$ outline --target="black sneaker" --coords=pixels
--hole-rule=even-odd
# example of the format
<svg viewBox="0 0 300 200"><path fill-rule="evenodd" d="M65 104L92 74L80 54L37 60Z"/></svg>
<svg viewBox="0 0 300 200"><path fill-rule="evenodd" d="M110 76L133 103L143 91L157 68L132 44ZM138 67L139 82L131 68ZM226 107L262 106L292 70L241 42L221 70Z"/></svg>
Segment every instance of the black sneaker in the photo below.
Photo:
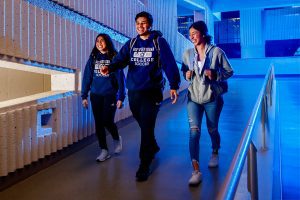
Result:
<svg viewBox="0 0 300 200"><path fill-rule="evenodd" d="M145 181L147 180L150 174L149 166L140 164L139 168L136 173L136 180L140 182Z"/></svg>

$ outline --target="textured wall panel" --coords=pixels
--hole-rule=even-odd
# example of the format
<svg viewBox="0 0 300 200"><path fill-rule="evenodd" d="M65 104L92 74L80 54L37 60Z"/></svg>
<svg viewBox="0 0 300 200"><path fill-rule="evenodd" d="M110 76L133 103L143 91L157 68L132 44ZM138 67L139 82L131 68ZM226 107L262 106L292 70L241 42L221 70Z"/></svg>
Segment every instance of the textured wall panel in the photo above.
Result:
<svg viewBox="0 0 300 200"><path fill-rule="evenodd" d="M56 152L58 148L58 137L57 132L60 127L59 127L60 125L58 121L59 116L60 112L59 108L57 106L57 101L53 101L55 100L51 101L51 107L53 107L52 122L52 128L51 145L51 152Z"/></svg>
<svg viewBox="0 0 300 200"><path fill-rule="evenodd" d="M34 61L35 59L36 61L36 7L30 4L29 5L29 23L28 21L29 25L28 29L29 35L29 59Z"/></svg>
<svg viewBox="0 0 300 200"><path fill-rule="evenodd" d="M65 40L66 46L65 52L66 51L65 57L66 61L66 65L64 66L71 67L72 65L72 60L71 62L73 52L72 43L73 45L72 38L72 34L73 30L70 28L72 28L71 24L69 20L66 20L66 30L65 32L66 36Z"/></svg>
<svg viewBox="0 0 300 200"><path fill-rule="evenodd" d="M81 140L83 137L83 109L82 105L81 98L78 97L78 140Z"/></svg>
<svg viewBox="0 0 300 200"><path fill-rule="evenodd" d="M61 65L61 45L62 47L61 38L61 32L62 20L59 16L55 15L55 23L54 21L55 27L55 64L57 65Z"/></svg>
<svg viewBox="0 0 300 200"><path fill-rule="evenodd" d="M76 95L75 94L72 98L73 112L73 134L72 132L73 137L73 141L76 142L78 141L78 98L80 98Z"/></svg>
<svg viewBox="0 0 300 200"><path fill-rule="evenodd" d="M76 64L77 70L78 68L81 72L81 58L82 44L81 39L82 41L81 34L81 26L79 25L74 25L76 26L75 31L76 29L76 36L75 40L76 46Z"/></svg>
<svg viewBox="0 0 300 200"><path fill-rule="evenodd" d="M60 46L61 54L60 58L61 60L60 64L61 66L65 66L68 67L66 61L66 48L67 50L66 45L67 45L66 41L67 39L66 30L66 20L62 18L61 21L61 41L60 39L61 44Z"/></svg>
<svg viewBox="0 0 300 200"><path fill-rule="evenodd" d="M51 153L51 139L52 135L51 137L52 133L51 135L45 135L44 138L44 151L45 155L50 155Z"/></svg>
<svg viewBox="0 0 300 200"><path fill-rule="evenodd" d="M63 118L62 127L62 133L61 131L62 137L62 145L63 147L67 147L68 145L68 111L67 98L63 98L62 101L62 120Z"/></svg>
<svg viewBox="0 0 300 200"><path fill-rule="evenodd" d="M5 46L5 9L6 9L5 5L5 1L0 1L0 52L1 54L5 54L6 53Z"/></svg>
<svg viewBox="0 0 300 200"><path fill-rule="evenodd" d="M57 101L56 99L56 113L55 111L56 117L55 115L56 119L56 126L57 142L57 150L61 150L63 146L62 143L63 126L62 123L63 123L62 112L62 99L58 99Z"/></svg>
<svg viewBox="0 0 300 200"><path fill-rule="evenodd" d="M24 123L23 123L25 119L23 115L23 110L21 109L17 109L19 110L16 110L16 146L16 167L18 168L22 168L24 165L24 161L23 157L24 153L23 144L23 137Z"/></svg>
<svg viewBox="0 0 300 200"><path fill-rule="evenodd" d="M68 96L67 99L68 117L67 116L68 120L68 134L67 132L68 138L68 145L72 144L73 142L73 105L72 100L73 100L72 96Z"/></svg>
<svg viewBox="0 0 300 200"><path fill-rule="evenodd" d="M40 8L36 8L36 36L35 40L36 46L35 44L36 50L36 58L35 60L39 62L43 62L43 49L44 41L43 39L44 35L43 28L44 22L43 17L43 12Z"/></svg>
<svg viewBox="0 0 300 200"><path fill-rule="evenodd" d="M7 146L8 144L7 152L8 160L7 158L8 172L12 172L16 170L16 160L17 156L16 143L16 119L15 112L13 111L9 112L8 113L8 126L7 131L8 129L7 140Z"/></svg>
<svg viewBox="0 0 300 200"><path fill-rule="evenodd" d="M38 141L38 157L39 159L44 157L45 155L45 144L44 137L37 137Z"/></svg>
<svg viewBox="0 0 300 200"><path fill-rule="evenodd" d="M21 4L21 0L13 0L14 4L13 2L14 23L13 38L13 44L14 56L19 57L21 57L21 37L20 37L22 33L21 23L22 19Z"/></svg>
<svg viewBox="0 0 300 200"><path fill-rule="evenodd" d="M37 130L37 105L36 107L35 105L30 107L30 113L31 117L30 121L31 129L31 161L37 161L38 159L38 147Z"/></svg>
<svg viewBox="0 0 300 200"><path fill-rule="evenodd" d="M31 122L30 115L30 107L25 107L24 110L24 137L23 141L24 147L24 165L27 165L31 163L31 137L30 120Z"/></svg>
<svg viewBox="0 0 300 200"><path fill-rule="evenodd" d="M50 59L49 61L50 55L49 57L50 49L50 38L49 31L50 33L49 26L49 12L47 11L43 11L43 62L46 63L50 63Z"/></svg>
<svg viewBox="0 0 300 200"><path fill-rule="evenodd" d="M5 3L5 23L5 42L6 54L9 55L14 55L13 42L13 32L14 26L13 21L14 23L14 18L13 1L9 0L10 1L6 0Z"/></svg>
<svg viewBox="0 0 300 200"><path fill-rule="evenodd" d="M262 24L262 10L260 9L247 9L241 11L240 14L241 22L240 20L241 41L241 45L246 45L244 46L253 45L262 45L263 40L262 39L262 34L261 30Z"/></svg>
<svg viewBox="0 0 300 200"><path fill-rule="evenodd" d="M56 49L56 37L55 39L56 33L56 26L55 22L56 22L54 14L49 12L48 17L49 37L49 62L51 63L55 63L56 53L55 55Z"/></svg>
<svg viewBox="0 0 300 200"><path fill-rule="evenodd" d="M8 136L7 125L8 127L7 118L7 114L0 114L0 176L4 176L7 175L8 171Z"/></svg>
<svg viewBox="0 0 300 200"><path fill-rule="evenodd" d="M22 12L21 25L22 32L20 33L21 35L21 50L22 58L29 59L29 39L30 41L29 34L29 7L28 2L22 1L21 1L22 3L21 8Z"/></svg>

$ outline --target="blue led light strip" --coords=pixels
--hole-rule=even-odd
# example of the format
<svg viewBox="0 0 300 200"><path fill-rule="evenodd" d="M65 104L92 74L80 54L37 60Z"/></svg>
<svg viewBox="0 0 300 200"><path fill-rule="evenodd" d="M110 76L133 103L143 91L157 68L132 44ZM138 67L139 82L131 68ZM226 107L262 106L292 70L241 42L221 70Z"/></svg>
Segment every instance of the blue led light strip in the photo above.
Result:
<svg viewBox="0 0 300 200"><path fill-rule="evenodd" d="M95 31L98 33L105 33L109 35L112 39L124 44L129 38L118 32L88 17L82 15L78 13L60 5L50 0L26 0L30 3L34 5L50 12L52 12L64 18L69 20L86 27L87 28Z"/></svg>
<svg viewBox="0 0 300 200"><path fill-rule="evenodd" d="M74 73L77 71L74 69L70 69L65 67L53 65L49 64L41 63L33 61L28 60L21 63L29 66L30 66L42 68L52 70L64 72L69 73Z"/></svg>

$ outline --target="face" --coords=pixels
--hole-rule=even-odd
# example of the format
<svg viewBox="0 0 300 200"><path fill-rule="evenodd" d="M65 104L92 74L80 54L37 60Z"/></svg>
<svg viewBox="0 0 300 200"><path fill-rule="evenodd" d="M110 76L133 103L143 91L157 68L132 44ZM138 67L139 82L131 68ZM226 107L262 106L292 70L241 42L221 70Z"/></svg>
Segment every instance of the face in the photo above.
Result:
<svg viewBox="0 0 300 200"><path fill-rule="evenodd" d="M200 45L201 43L205 43L205 41L203 35L197 30L192 27L193 28L190 28L189 32L189 36L192 43L196 46L196 45Z"/></svg>
<svg viewBox="0 0 300 200"><path fill-rule="evenodd" d="M96 41L96 48L101 52L106 52L107 50L107 46L105 41L103 37L101 36L99 36Z"/></svg>
<svg viewBox="0 0 300 200"><path fill-rule="evenodd" d="M148 35L149 33L150 27L151 27L146 17L140 17L136 19L136 30L138 34L138 35L143 36Z"/></svg>

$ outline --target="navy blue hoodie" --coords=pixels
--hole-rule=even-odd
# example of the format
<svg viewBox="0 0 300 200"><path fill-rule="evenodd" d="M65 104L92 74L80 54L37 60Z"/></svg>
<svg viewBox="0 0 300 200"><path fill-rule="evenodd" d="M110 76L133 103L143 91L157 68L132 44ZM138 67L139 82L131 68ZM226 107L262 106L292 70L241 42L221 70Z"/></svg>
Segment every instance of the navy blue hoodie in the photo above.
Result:
<svg viewBox="0 0 300 200"><path fill-rule="evenodd" d="M88 92L90 91L95 94L104 96L109 95L117 95L117 100L124 101L125 97L125 78L123 70L118 70L108 75L104 76L100 73L100 67L104 65L109 65L111 61L110 60L107 54L102 54L99 52L96 57L90 56L85 68L83 77L81 95L82 99L86 99L88 96Z"/></svg>
<svg viewBox="0 0 300 200"><path fill-rule="evenodd" d="M169 82L170 88L175 90L179 89L180 81L180 76L178 68L176 62L169 46L166 40L162 37L160 32L156 31L152 31L148 39L144 40L137 36L136 40L131 49L130 48L130 40L126 42L119 52L114 58L109 66L109 71L112 72L120 68L124 68L128 65L129 66L127 75L126 79L126 83L128 90L144 90L158 88L162 88L164 80L162 70L162 68L165 73ZM158 66L158 52L155 47L153 39L158 37L158 43L160 51L159 56L160 54L159 62L161 67Z"/></svg>

